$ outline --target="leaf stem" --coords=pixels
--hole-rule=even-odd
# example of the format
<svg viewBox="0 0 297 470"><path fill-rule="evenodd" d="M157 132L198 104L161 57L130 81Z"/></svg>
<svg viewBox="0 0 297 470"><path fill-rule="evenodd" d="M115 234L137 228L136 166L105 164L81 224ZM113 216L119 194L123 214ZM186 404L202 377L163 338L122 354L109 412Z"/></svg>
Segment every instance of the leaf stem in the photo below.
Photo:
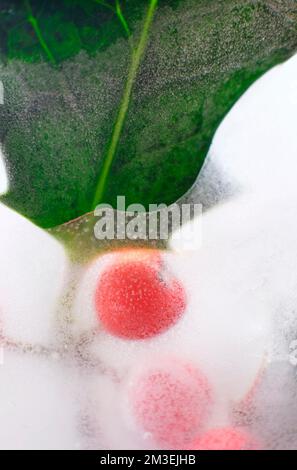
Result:
<svg viewBox="0 0 297 470"><path fill-rule="evenodd" d="M128 38L130 38L131 34L131 32L127 22L123 14L120 2L119 0L115 0L115 7L112 5L103 0L94 0L97 4L107 8L113 12L118 18Z"/></svg>
<svg viewBox="0 0 297 470"><path fill-rule="evenodd" d="M157 6L158 0L150 0L139 41L139 42L136 48L132 53L132 57L127 79L117 116L113 129L109 145L103 161L102 167L96 188L93 203L93 208L95 208L97 204L101 202L104 195L105 194L106 184L113 160L115 156L129 106L134 83L137 75L140 64L146 48L150 29Z"/></svg>
<svg viewBox="0 0 297 470"><path fill-rule="evenodd" d="M130 35L131 37L131 32L129 28L128 24L122 12L121 6L119 0L116 0L116 13L129 39Z"/></svg>
<svg viewBox="0 0 297 470"><path fill-rule="evenodd" d="M48 46L44 38L37 19L33 14L32 8L29 0L25 0L25 5L28 12L28 16L27 19L28 21L31 25L34 31L43 50L49 60L52 64L56 65L56 61L54 56Z"/></svg>
<svg viewBox="0 0 297 470"><path fill-rule="evenodd" d="M115 10L113 6L103 0L94 0L95 2L96 3L105 7L109 9L115 13Z"/></svg>

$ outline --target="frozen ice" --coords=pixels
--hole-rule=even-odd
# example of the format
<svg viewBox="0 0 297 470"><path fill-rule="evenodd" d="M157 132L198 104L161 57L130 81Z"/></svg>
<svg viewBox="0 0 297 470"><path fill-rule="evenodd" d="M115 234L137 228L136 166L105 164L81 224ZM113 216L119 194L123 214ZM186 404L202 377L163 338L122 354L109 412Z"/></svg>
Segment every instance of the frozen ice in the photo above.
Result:
<svg viewBox="0 0 297 470"><path fill-rule="evenodd" d="M0 147L0 195L3 194L5 194L8 190L9 185L7 172L6 169L4 158L2 151L1 144Z"/></svg>
<svg viewBox="0 0 297 470"><path fill-rule="evenodd" d="M127 404L127 391L132 376L165 359L190 363L206 376L212 391L212 408L204 429L233 426L247 429L268 448L296 448L297 436L294 425L297 416L296 405L296 322L297 205L294 181L296 166L296 137L294 129L297 65L296 56L285 64L274 69L256 83L231 111L218 131L206 164L194 187L187 196L212 208L202 216L202 244L198 249L184 250L177 238L171 240L169 249L160 255L170 271L185 287L187 303L184 313L175 324L166 331L151 338L136 340L121 339L106 332L99 323L95 308L94 293L100 275L115 254L100 254L87 265L71 264L62 246L28 221L5 207L0 205L1 230L0 237L0 297L1 339L11 340L1 351L0 380L0 448L130 449L158 448L158 444L146 430L136 427ZM200 219L190 224L201 224Z"/></svg>
<svg viewBox="0 0 297 470"><path fill-rule="evenodd" d="M37 356L30 356L5 350L0 368L0 449L20 450L25 449L41 450L66 449L75 449L81 446L77 416L74 372L54 360L42 359Z"/></svg>
<svg viewBox="0 0 297 470"><path fill-rule="evenodd" d="M0 449L67 449L79 447L79 438L75 402L74 373L61 362L57 340L57 319L58 309L68 268L68 262L63 248L53 239L24 218L0 204L1 231L0 236L0 256L1 260L0 279L0 318L1 330L0 393Z"/></svg>
<svg viewBox="0 0 297 470"><path fill-rule="evenodd" d="M0 205L1 230L0 235L0 256L1 260L0 279L0 315L2 328L5 336L27 343L33 342L43 344L53 342L53 332L55 328L57 309L67 277L68 261L63 247L51 237L23 217L4 206Z"/></svg>
<svg viewBox="0 0 297 470"><path fill-rule="evenodd" d="M195 184L188 193L187 197L196 202L199 201L206 208L211 207L220 202L237 196L241 194L253 194L257 193L259 198L266 194L276 194L285 191L293 196L295 193L296 181L294 169L297 152L296 125L297 93L297 55L294 55L289 61L273 68L252 85L244 95L237 102L221 124L215 136L203 168L200 173Z"/></svg>

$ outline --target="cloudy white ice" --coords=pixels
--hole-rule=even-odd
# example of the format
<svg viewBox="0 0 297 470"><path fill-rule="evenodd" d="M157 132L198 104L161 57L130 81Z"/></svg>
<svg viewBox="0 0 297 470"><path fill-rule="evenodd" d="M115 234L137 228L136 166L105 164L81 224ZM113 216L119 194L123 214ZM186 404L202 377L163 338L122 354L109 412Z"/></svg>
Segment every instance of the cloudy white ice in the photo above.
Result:
<svg viewBox="0 0 297 470"><path fill-rule="evenodd" d="M148 436L140 433L133 423L125 399L126 383L137 369L155 361L162 355L194 360L206 375L214 391L215 405L208 426L228 425L231 419L241 425L247 424L266 448L297 448L297 435L294 431L294 422L297 418L296 397L297 386L294 356L294 341L297 337L296 319L297 285L296 269L297 265L297 189L296 185L297 155L297 55L286 63L274 68L252 86L233 108L217 131L205 165L195 185L188 194L190 198L209 207L203 216L203 242L201 248L193 252L180 250L179 241L171 241L172 252L165 255L168 264L185 285L189 299L185 315L173 328L151 340L139 341L125 341L102 334L87 345L89 356L118 377L128 377L123 384L110 373L99 373L96 367L83 367L61 351L61 337L57 333L57 318L70 267L64 250L57 242L23 218L4 206L0 205L0 314L2 334L11 345L2 349L0 371L0 448L22 449L85 448L139 448L154 447ZM77 335L92 326L94 315L91 298L97 262L85 271L74 301L73 335ZM235 412L259 381L252 411ZM8 190L5 165L0 160L0 192Z"/></svg>

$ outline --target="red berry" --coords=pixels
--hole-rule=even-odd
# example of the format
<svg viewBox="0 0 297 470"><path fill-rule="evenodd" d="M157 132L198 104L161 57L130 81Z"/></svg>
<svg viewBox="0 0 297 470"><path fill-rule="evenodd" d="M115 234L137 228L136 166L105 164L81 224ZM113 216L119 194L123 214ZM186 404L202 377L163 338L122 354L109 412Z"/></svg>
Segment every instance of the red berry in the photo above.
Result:
<svg viewBox="0 0 297 470"><path fill-rule="evenodd" d="M164 331L175 323L184 311L186 302L184 289L179 282L167 269L159 252L155 250L139 250L119 251L101 275L96 289L95 300L96 309L99 319L106 330L113 335L128 339L137 339L148 338Z"/></svg>
<svg viewBox="0 0 297 470"><path fill-rule="evenodd" d="M190 448L192 450L250 450L258 448L255 441L248 432L239 429L231 427L223 427L221 428L212 429L208 431L200 438L196 439L193 443Z"/></svg>
<svg viewBox="0 0 297 470"><path fill-rule="evenodd" d="M135 422L142 432L147 434L160 446L166 446L170 448L177 448L190 442L201 430L209 413L211 398L210 389L206 378L201 372L190 365L180 364L175 361L167 364L158 366L140 375L132 385L129 396Z"/></svg>

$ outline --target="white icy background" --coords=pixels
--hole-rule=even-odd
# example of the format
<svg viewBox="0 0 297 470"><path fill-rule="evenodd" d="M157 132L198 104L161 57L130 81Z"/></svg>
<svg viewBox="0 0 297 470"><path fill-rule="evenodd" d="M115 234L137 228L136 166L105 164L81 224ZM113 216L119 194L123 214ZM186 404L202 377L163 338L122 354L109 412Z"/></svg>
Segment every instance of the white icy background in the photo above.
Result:
<svg viewBox="0 0 297 470"><path fill-rule="evenodd" d="M1 147L1 144L0 147L0 194L5 194L7 191L9 186L8 181L8 176L6 171L4 159ZM1 102L0 104L1 106Z"/></svg>
<svg viewBox="0 0 297 470"><path fill-rule="evenodd" d="M55 313L59 297L62 291L67 270L67 261L63 249L53 240L26 220L1 204L0 209L1 230L0 235L0 313L1 325L5 336L23 344L41 345L55 348L55 338L53 334L55 326ZM73 385L73 375L53 357L46 358L28 353L24 354L3 348L1 352L0 379L0 449L26 449L73 448L77 442Z"/></svg>
<svg viewBox="0 0 297 470"><path fill-rule="evenodd" d="M285 64L274 68L249 89L225 119L215 137L206 165L190 195L212 207L203 217L203 243L200 251L180 253L178 242L171 242L178 255L168 255L168 263L185 284L188 292L189 302L185 316L174 328L150 341L128 342L101 335L90 344L91 353L122 376L133 374L133 368L150 361L162 353L191 359L204 370L215 390L216 404L212 419L215 425L225 424L229 421L228 405L239 402L250 389L261 367L272 372L263 385L262 397L258 408L264 411L253 427L262 436L269 435L271 446L297 446L297 440L291 429L297 417L297 410L290 407L296 400L288 349L289 341L295 337L290 328L294 325L297 290L295 271L297 264L297 205L296 194L297 146L296 125L297 103L297 55ZM102 376L90 367L77 373L72 365L54 356L46 358L28 353L22 354L4 349L0 371L0 448L144 448L150 445L134 427L124 408L123 387L107 376ZM0 301L1 323L4 334L24 343L42 344L54 349L59 346L56 331L57 304L63 291L68 265L65 253L59 245L23 218L0 205ZM87 271L75 304L77 317L83 311L87 326L92 324L94 314L91 301L92 285L97 268L93 266ZM4 165L0 165L0 192L7 184Z"/></svg>

